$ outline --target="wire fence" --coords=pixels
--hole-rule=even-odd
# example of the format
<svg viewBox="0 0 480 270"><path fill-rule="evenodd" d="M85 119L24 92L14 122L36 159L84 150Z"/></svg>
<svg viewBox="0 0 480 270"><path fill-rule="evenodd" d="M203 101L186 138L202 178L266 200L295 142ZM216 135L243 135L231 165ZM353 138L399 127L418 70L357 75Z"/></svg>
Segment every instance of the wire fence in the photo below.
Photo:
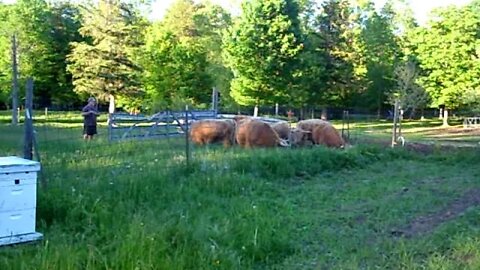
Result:
<svg viewBox="0 0 480 270"><path fill-rule="evenodd" d="M55 180L69 182L76 179L92 179L102 177L113 181L118 178L130 177L141 180L144 175L154 175L165 176L174 178L195 170L208 170L213 169L221 171L228 166L230 161L239 158L245 150L235 146L230 149L226 149L221 145L199 146L191 143L187 136L188 132L174 136L167 136L140 140L133 138L126 140L109 140L108 119L106 114L101 115L98 120L98 134L90 141L83 140L83 119L79 112L50 112L42 111L34 111L34 132L36 143L34 151L39 154L35 159L40 159L42 166L42 176L48 181ZM388 143L392 128L392 121L387 119L379 121L376 115L347 113L337 120L332 120L336 128L344 134L348 134L350 144L358 144L382 134L384 140ZM24 130L23 123L25 116L20 116L20 126L13 126L8 124L8 116L0 113L0 134L1 139L0 156L14 155L23 157L24 139Z"/></svg>

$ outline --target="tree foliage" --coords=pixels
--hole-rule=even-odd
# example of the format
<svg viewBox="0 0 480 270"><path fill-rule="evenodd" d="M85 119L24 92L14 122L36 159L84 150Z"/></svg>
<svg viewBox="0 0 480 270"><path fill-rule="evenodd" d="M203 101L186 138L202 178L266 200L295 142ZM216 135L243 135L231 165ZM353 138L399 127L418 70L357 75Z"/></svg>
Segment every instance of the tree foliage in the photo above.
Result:
<svg viewBox="0 0 480 270"><path fill-rule="evenodd" d="M225 9L208 1L176 0L159 22L149 22L144 11L151 1L140 0L58 1L36 0L18 0L12 4L0 4L0 107L5 108L9 104L12 81L11 58L11 39L13 34L17 35L20 82L22 87L27 76L35 79L35 106L77 106L87 94L103 98L113 93L123 108L141 107L157 109L178 107L187 104L206 108L210 101L212 86L220 89L222 105L231 109L243 105L271 105L275 103L297 107L360 107L379 112L391 105L392 95L403 100L404 106L413 110L425 106L436 107L444 104L448 109L462 109L480 105L480 0L474 0L469 4L461 7L451 6L436 10L426 25L418 26L407 0L387 0L382 8L372 0L328 0L319 2L314 0L243 0L241 15L233 18Z"/></svg>
<svg viewBox="0 0 480 270"><path fill-rule="evenodd" d="M146 48L145 71L145 84L150 100L150 105L153 109L178 108L182 105L188 104L200 104L208 102L211 83L211 79L206 70L207 63L206 54L202 47L197 43L179 39L180 38L169 32L165 33L157 32L157 34L149 33L150 39L147 40ZM184 100L183 104L180 100Z"/></svg>
<svg viewBox="0 0 480 270"><path fill-rule="evenodd" d="M222 92L229 89L230 72L225 66L221 58L221 33L230 23L230 16L224 9L219 6L211 4L197 4L190 0L177 0L168 11L163 20L153 25L147 30L144 63L146 72L144 78L145 85L149 94L150 102L157 107L173 106L181 100L185 103L189 103L199 106L205 106L211 99L212 86L219 86Z"/></svg>
<svg viewBox="0 0 480 270"><path fill-rule="evenodd" d="M324 104L331 104L339 106L348 104L352 93L358 86L359 78L357 68L356 70L358 55L354 49L358 44L358 35L356 35L353 19L352 8L346 0L330 0L323 3L321 11L315 22L316 32L320 39L318 50L325 50L325 80L323 88L323 98L319 101Z"/></svg>
<svg viewBox="0 0 480 270"><path fill-rule="evenodd" d="M418 83L418 75L419 73L418 68L415 63L411 61L409 61L402 63L398 64L394 70L395 80L397 85L389 94L388 100L391 105L394 105L397 100L399 101L403 109L410 111L410 118L414 116L415 111L420 108L424 108L429 100L428 94Z"/></svg>
<svg viewBox="0 0 480 270"><path fill-rule="evenodd" d="M291 98L295 97L294 92L298 89L297 74L299 67L300 59L299 55L303 48L303 39L300 26L299 13L299 8L295 0L253 0L242 3L242 16L234 24L225 38L224 43L225 55L228 65L233 70L234 77L231 83L231 94L235 101L242 105L285 103L291 103Z"/></svg>
<svg viewBox="0 0 480 270"><path fill-rule="evenodd" d="M432 106L444 105L448 108L453 109L457 108L463 104L465 94L480 91L480 16L479 1L477 1L465 7L457 7L451 6L444 9L439 9L435 11L435 19L430 21L428 25L420 28L416 31L413 42L416 46L416 54L423 72L420 78L420 82L429 94L433 101Z"/></svg>
<svg viewBox="0 0 480 270"><path fill-rule="evenodd" d="M143 43L142 30L144 23L138 12L131 4L117 0L100 0L96 6L82 7L82 25L79 32L86 40L82 42L72 42L73 50L68 57L69 63L67 68L73 75L73 83L77 93L96 96L102 98L112 95L118 97L125 107L136 107L140 106L143 89L140 78L142 69L138 63L139 49Z"/></svg>
<svg viewBox="0 0 480 270"><path fill-rule="evenodd" d="M389 2L379 12L374 9L372 2L367 1L363 7L362 16L362 28L360 37L361 41L361 52L366 71L365 76L365 92L363 96L363 100L361 104L372 109L376 109L379 114L385 103L388 92L395 86L394 75L394 67L398 61L401 52L397 38L394 32L394 27L393 20L395 12Z"/></svg>
<svg viewBox="0 0 480 270"><path fill-rule="evenodd" d="M69 51L70 42L79 40L78 29L77 11L73 5L66 2L57 2L50 4L43 0L19 0L13 5L1 5L0 12L2 20L0 43L0 49L3 55L0 59L0 72L2 76L0 88L5 91L11 86L11 45L11 36L15 35L18 42L18 47L17 51L20 77L22 82L27 77L33 77L35 81L35 99L37 104L48 106L54 103L63 104L75 101L70 76L66 70L65 58Z"/></svg>

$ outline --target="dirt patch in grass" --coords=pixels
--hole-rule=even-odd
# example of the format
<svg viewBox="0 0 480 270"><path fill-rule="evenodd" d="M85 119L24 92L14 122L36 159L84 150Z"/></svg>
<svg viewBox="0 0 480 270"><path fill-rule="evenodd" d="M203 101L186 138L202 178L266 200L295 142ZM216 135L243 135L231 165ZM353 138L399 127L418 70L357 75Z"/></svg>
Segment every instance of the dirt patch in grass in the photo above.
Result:
<svg viewBox="0 0 480 270"><path fill-rule="evenodd" d="M446 207L435 213L426 216L422 216L415 219L409 223L405 228L395 229L391 231L392 236L410 238L423 235L432 231L436 228L443 223L453 219L457 217L466 211L469 207L476 206L480 206L480 189L474 189L464 194L459 198L455 200Z"/></svg>
<svg viewBox="0 0 480 270"><path fill-rule="evenodd" d="M434 145L418 143L410 143L405 145L406 149L416 152L421 153L426 155L428 154L432 154L434 151ZM445 150L447 150L446 148Z"/></svg>
<svg viewBox="0 0 480 270"><path fill-rule="evenodd" d="M476 128L466 129L462 127L464 126L453 126L451 127L434 129L429 131L424 132L424 134L429 135L444 135L453 134L469 136L480 136L480 128Z"/></svg>
<svg viewBox="0 0 480 270"><path fill-rule="evenodd" d="M443 152L454 151L460 149L469 149L479 147L471 143L441 142L434 143L414 142L406 142L404 148L410 151L427 155L434 154L435 150ZM361 140L357 140L354 144L367 144L380 145L383 147L391 147L391 141L389 140L374 138L362 138ZM401 148L402 146L399 145L395 147Z"/></svg>

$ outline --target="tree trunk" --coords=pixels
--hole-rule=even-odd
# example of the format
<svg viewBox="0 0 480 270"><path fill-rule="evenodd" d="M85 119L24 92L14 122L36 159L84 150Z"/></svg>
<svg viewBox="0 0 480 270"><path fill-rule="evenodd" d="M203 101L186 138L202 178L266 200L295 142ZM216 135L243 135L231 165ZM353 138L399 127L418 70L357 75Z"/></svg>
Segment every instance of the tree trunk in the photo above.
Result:
<svg viewBox="0 0 480 270"><path fill-rule="evenodd" d="M413 107L411 111L410 110L409 119L412 120L414 118L416 111L415 107L414 109Z"/></svg>
<svg viewBox="0 0 480 270"><path fill-rule="evenodd" d="M110 94L109 97L109 114L111 114L115 113L115 100L114 96Z"/></svg>
<svg viewBox="0 0 480 270"><path fill-rule="evenodd" d="M444 111L443 113L443 108L440 108L439 111L439 119L443 119L443 117Z"/></svg>
<svg viewBox="0 0 480 270"><path fill-rule="evenodd" d="M327 120L328 116L328 112L326 107L322 107L321 118L323 120Z"/></svg>
<svg viewBox="0 0 480 270"><path fill-rule="evenodd" d="M448 111L449 110L445 109L442 111L444 112L443 119L443 126L449 126L448 121Z"/></svg>
<svg viewBox="0 0 480 270"><path fill-rule="evenodd" d="M19 117L18 116L18 106L19 108L18 101L18 74L17 53L17 46L16 37L14 34L12 37L12 92L12 124L17 126Z"/></svg>
<svg viewBox="0 0 480 270"><path fill-rule="evenodd" d="M108 112L107 125L110 126L111 122L112 116L115 112L115 100L114 96L110 94L109 97L109 107Z"/></svg>
<svg viewBox="0 0 480 270"><path fill-rule="evenodd" d="M382 95L380 91L378 98L377 103L378 108L377 106L377 119L380 119L381 117L382 101Z"/></svg>

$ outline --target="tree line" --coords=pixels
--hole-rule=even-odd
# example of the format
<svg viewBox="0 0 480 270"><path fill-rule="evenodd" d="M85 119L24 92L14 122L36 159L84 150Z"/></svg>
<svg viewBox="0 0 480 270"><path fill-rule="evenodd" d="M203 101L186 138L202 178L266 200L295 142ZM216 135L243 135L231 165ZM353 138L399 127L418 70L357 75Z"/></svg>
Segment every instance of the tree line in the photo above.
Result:
<svg viewBox="0 0 480 270"><path fill-rule="evenodd" d="M478 108L480 93L480 0L475 0L463 7L451 6L434 10L425 25L418 25L406 0L387 0L383 7L375 7L372 0L329 0L321 2L310 0L246 0L242 2L240 15L234 16L222 7L206 1L176 0L161 20L153 22L147 19L148 1L137 0L59 1L33 0L18 0L13 4L0 4L0 103L7 108L11 102L12 68L12 35L17 37L20 84L29 76L35 79L35 103L37 107L52 106L79 106L88 95L104 100L114 96L118 108L153 111L169 108L178 108L187 104L198 107L207 107L211 99L211 89L216 86L221 94L221 107L233 110L242 106L268 106L278 104L294 108L319 107L360 107L379 113L397 100L412 113L422 108L443 106L447 109Z"/></svg>

